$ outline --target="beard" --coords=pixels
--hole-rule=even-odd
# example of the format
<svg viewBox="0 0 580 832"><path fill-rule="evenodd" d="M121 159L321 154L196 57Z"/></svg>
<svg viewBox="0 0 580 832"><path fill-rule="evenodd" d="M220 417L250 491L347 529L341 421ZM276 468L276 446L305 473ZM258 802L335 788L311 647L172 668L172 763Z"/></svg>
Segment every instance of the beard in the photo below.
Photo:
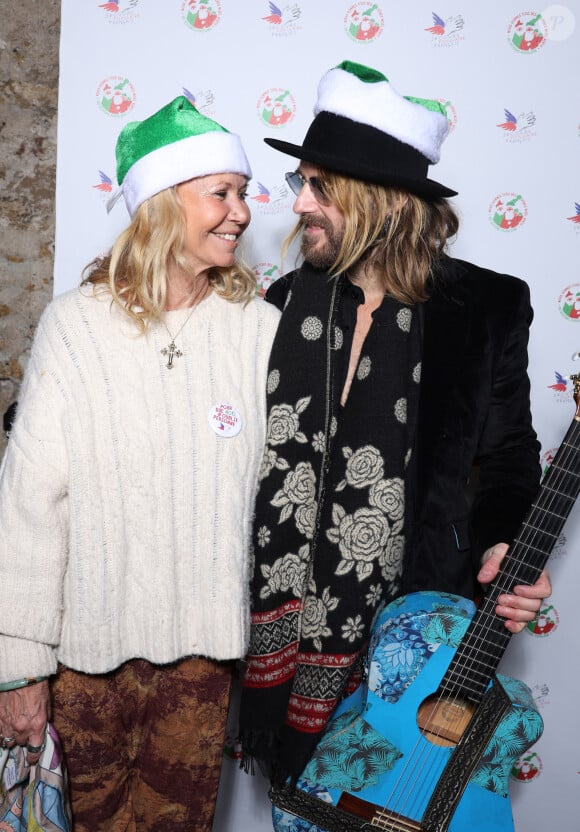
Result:
<svg viewBox="0 0 580 832"><path fill-rule="evenodd" d="M340 251L344 233L342 228L336 229L330 221L322 215L310 214L303 214L300 219L302 230L307 226L315 226L324 230L326 238L324 245L320 240L312 240L303 233L301 239L300 250L304 260L316 268L324 269L330 267L336 260Z"/></svg>

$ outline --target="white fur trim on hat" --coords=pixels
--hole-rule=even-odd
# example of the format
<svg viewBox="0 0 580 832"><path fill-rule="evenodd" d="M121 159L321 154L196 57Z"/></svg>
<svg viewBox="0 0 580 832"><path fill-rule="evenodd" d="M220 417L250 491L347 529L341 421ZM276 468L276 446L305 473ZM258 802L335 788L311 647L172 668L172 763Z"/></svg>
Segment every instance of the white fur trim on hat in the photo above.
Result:
<svg viewBox="0 0 580 832"><path fill-rule="evenodd" d="M449 123L445 116L411 101L397 93L388 80L372 82L365 82L352 73L337 67L326 72L318 85L318 98L314 108L314 114L324 111L348 118L354 121L368 125L388 134L418 150L433 164L439 162L441 145L449 131Z"/></svg>
<svg viewBox="0 0 580 832"><path fill-rule="evenodd" d="M138 160L127 172L121 188L130 216L134 216L140 204L166 188L197 177L220 173L232 172L251 178L252 172L239 136L228 132L212 131L190 137L166 145L149 153Z"/></svg>

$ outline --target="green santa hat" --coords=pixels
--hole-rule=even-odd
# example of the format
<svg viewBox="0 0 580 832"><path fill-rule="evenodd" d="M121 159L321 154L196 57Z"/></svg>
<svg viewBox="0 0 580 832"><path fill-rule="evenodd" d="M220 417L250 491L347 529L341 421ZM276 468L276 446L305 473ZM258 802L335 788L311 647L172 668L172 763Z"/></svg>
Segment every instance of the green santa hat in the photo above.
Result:
<svg viewBox="0 0 580 832"><path fill-rule="evenodd" d="M239 137L198 111L185 96L179 96L147 119L126 124L118 138L116 146L117 175L120 191L111 201L110 208L119 196L123 194L130 216L134 216L138 208L143 202L166 188L197 177L219 173L232 172L251 178L251 169Z"/></svg>
<svg viewBox="0 0 580 832"><path fill-rule="evenodd" d="M429 165L439 162L441 146L449 131L449 124L443 107L438 101L401 96L382 73L358 63L344 61L325 74L319 83L313 121L301 146L274 139L265 139L267 144L294 157L362 181L386 185L397 185L426 198L455 196L457 192L427 178Z"/></svg>

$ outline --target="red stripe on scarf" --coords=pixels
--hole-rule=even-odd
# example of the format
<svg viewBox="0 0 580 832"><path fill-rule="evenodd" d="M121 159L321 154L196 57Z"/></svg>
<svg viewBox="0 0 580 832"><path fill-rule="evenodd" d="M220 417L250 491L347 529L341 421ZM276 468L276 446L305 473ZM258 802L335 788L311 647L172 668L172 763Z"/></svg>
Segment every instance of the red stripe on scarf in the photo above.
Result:
<svg viewBox="0 0 580 832"><path fill-rule="evenodd" d="M304 733L317 733L323 730L337 702L336 698L325 700L313 699L293 694L290 697L287 714L286 724L295 729Z"/></svg>

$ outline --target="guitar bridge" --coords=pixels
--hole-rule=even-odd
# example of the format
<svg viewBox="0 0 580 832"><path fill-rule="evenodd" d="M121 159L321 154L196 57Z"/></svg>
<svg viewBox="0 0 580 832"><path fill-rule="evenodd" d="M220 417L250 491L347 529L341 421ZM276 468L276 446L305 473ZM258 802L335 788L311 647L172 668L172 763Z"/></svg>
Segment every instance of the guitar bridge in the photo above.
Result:
<svg viewBox="0 0 580 832"><path fill-rule="evenodd" d="M349 793L343 793L337 805L339 809L361 818L373 827L391 832L422 832L420 823L361 799Z"/></svg>

